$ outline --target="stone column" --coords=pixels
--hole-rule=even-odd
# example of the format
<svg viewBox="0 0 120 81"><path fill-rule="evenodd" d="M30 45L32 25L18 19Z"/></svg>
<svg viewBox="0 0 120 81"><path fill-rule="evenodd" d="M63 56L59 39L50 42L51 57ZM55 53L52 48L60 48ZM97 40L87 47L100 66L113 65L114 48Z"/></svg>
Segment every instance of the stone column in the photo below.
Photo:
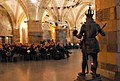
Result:
<svg viewBox="0 0 120 81"><path fill-rule="evenodd" d="M13 35L12 42L15 43L19 43L20 42L20 38L19 29L13 29Z"/></svg>
<svg viewBox="0 0 120 81"><path fill-rule="evenodd" d="M66 40L67 30L65 29L63 29L59 27L60 28L57 27L55 31L56 31L56 41L59 42L66 43L68 41Z"/></svg>
<svg viewBox="0 0 120 81"><path fill-rule="evenodd" d="M117 29L116 27L117 31L117 54L116 54L117 68L118 68L116 72L116 76L114 77L116 77L116 81L119 81L120 79L120 1L119 0L115 0L115 6L116 4L115 9L115 13L116 25Z"/></svg>
<svg viewBox="0 0 120 81"><path fill-rule="evenodd" d="M29 20L28 23L28 43L40 43L41 40L43 40L43 33L41 25L41 20L36 20L38 21L33 20Z"/></svg>
<svg viewBox="0 0 120 81"><path fill-rule="evenodd" d="M118 79L120 76L120 58L119 58L120 56L119 51L120 47L119 46L120 42L118 42L120 39L119 35L120 35L119 31L120 25L116 25L120 22L115 18L119 16L116 16L116 10L117 12L115 2L119 0L104 0L106 1L100 0L96 0L96 13L97 11L96 18L97 22L101 25L101 28L106 21L107 23L107 24L105 28L104 28L106 35L105 37L99 36L98 35L100 46L101 52L99 54L99 67L98 72L102 75L108 78L112 79L116 81L120 80L120 79Z"/></svg>
<svg viewBox="0 0 120 81"><path fill-rule="evenodd" d="M43 39L44 40L52 39L51 38L51 31L49 30L44 30Z"/></svg>
<svg viewBox="0 0 120 81"><path fill-rule="evenodd" d="M68 27L66 30L66 34L68 34L66 36L67 42L71 42L71 38L72 34L71 36L71 31Z"/></svg>

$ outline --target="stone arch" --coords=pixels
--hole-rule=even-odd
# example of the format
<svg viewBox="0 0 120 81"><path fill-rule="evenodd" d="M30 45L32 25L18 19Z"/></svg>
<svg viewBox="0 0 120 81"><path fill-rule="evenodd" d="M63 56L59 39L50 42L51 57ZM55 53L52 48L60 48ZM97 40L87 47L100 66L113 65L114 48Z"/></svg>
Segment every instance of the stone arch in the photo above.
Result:
<svg viewBox="0 0 120 81"><path fill-rule="evenodd" d="M22 0L17 0L15 1L19 1L18 2L21 6L22 7L24 12L25 12L27 19L29 19L29 15L28 10L25 4Z"/></svg>
<svg viewBox="0 0 120 81"><path fill-rule="evenodd" d="M28 42L28 37L27 36L28 34L25 33L26 34L25 37L23 38L23 36L21 36L22 33L21 32L23 32L23 31L20 30L21 29L21 24L25 18L27 18L26 15L24 12L20 14L20 16L18 18L19 20L17 22L18 23L18 31L20 32L18 33L20 38L19 39L20 40L20 43L23 43L24 42L24 43L27 43ZM24 32L28 32L28 25L27 25L27 30L24 31ZM26 23L27 24L28 21L24 21L24 23ZM23 41L23 39L26 41ZM26 37L26 39L24 39Z"/></svg>
<svg viewBox="0 0 120 81"><path fill-rule="evenodd" d="M26 17L26 15L23 11L23 14L22 12L18 18L18 22L17 20L18 25L18 29L19 29L21 21L22 21L22 19ZM26 20L26 22L27 22L27 21Z"/></svg>
<svg viewBox="0 0 120 81"><path fill-rule="evenodd" d="M5 8L9 15L12 22L12 27L13 33L14 35L14 29L17 24L17 21L14 15L12 10L10 8L6 3L1 3L1 5ZM28 11L27 8L22 0L16 0L21 6L22 7L24 12L25 12L26 17L29 19ZM18 23L19 23L19 22L18 21Z"/></svg>
<svg viewBox="0 0 120 81"><path fill-rule="evenodd" d="M92 2L85 2L81 3L82 7L80 8L78 12L80 13L77 13L77 15L75 21L77 21L79 17L80 14L85 7L89 4L96 5ZM83 4L83 5L82 6L82 4ZM94 8L94 10L95 10L95 9ZM82 16L83 16L83 15L82 14Z"/></svg>
<svg viewBox="0 0 120 81"><path fill-rule="evenodd" d="M5 3L0 4L3 6L9 15L12 22L11 23L12 27L12 31L14 29L16 20L12 11L9 6ZM13 32L12 33L13 35Z"/></svg>
<svg viewBox="0 0 120 81"><path fill-rule="evenodd" d="M19 38L20 36L19 36L19 29L17 28L18 26L20 18L19 20L17 19L17 16L15 16L11 8L9 6L7 3L5 3L5 0L0 3L1 6L3 6L8 13L9 14L9 18L11 20L11 29L12 29L12 35L13 35L13 39L12 40L13 40L13 42L19 42ZM22 0L14 0L19 3L18 4L20 4L20 6L23 9L23 13L25 13L26 16L27 16L27 19L29 19L28 11L26 6L25 3ZM18 20L18 21L17 20Z"/></svg>
<svg viewBox="0 0 120 81"><path fill-rule="evenodd" d="M75 19L73 12L71 12L70 16L68 16L66 20L68 20L69 18L69 23L71 23L70 27L72 27L76 24L74 24L75 22L74 17ZM72 18L70 18L70 17L71 17Z"/></svg>
<svg viewBox="0 0 120 81"><path fill-rule="evenodd" d="M56 18L52 15L55 14L50 10L44 10L49 13L49 17L50 16L54 19Z"/></svg>
<svg viewBox="0 0 120 81"><path fill-rule="evenodd" d="M1 24L0 22L1 26L0 29L1 27L1 35L0 33L1 38L1 42L0 43L12 43L12 39L14 36L14 31L15 23L15 19L13 14L12 11L7 4L5 4L1 3L0 5L2 10L1 11Z"/></svg>

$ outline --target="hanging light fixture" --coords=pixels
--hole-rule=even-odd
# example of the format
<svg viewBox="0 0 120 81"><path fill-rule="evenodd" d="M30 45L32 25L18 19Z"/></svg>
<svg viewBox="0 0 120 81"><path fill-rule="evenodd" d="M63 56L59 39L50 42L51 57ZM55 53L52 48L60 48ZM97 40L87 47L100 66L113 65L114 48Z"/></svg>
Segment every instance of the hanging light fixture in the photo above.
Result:
<svg viewBox="0 0 120 81"><path fill-rule="evenodd" d="M37 3L37 0L31 0L32 3Z"/></svg>

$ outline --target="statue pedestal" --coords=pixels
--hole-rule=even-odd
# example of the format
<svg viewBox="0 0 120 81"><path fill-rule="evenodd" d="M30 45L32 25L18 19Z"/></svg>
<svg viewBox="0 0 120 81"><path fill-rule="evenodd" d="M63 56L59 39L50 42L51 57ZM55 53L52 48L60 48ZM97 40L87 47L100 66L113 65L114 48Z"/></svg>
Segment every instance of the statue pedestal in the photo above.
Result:
<svg viewBox="0 0 120 81"><path fill-rule="evenodd" d="M81 76L77 76L77 79L73 81L102 81L101 76L94 78L93 79L91 74L86 75L85 77Z"/></svg>

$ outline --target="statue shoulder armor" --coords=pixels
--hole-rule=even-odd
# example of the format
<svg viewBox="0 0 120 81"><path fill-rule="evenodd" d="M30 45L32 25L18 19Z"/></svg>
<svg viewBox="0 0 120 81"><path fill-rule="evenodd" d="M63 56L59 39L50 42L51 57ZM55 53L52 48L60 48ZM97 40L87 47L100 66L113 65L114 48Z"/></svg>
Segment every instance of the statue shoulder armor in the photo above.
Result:
<svg viewBox="0 0 120 81"><path fill-rule="evenodd" d="M86 27L86 24L83 24L82 27Z"/></svg>

